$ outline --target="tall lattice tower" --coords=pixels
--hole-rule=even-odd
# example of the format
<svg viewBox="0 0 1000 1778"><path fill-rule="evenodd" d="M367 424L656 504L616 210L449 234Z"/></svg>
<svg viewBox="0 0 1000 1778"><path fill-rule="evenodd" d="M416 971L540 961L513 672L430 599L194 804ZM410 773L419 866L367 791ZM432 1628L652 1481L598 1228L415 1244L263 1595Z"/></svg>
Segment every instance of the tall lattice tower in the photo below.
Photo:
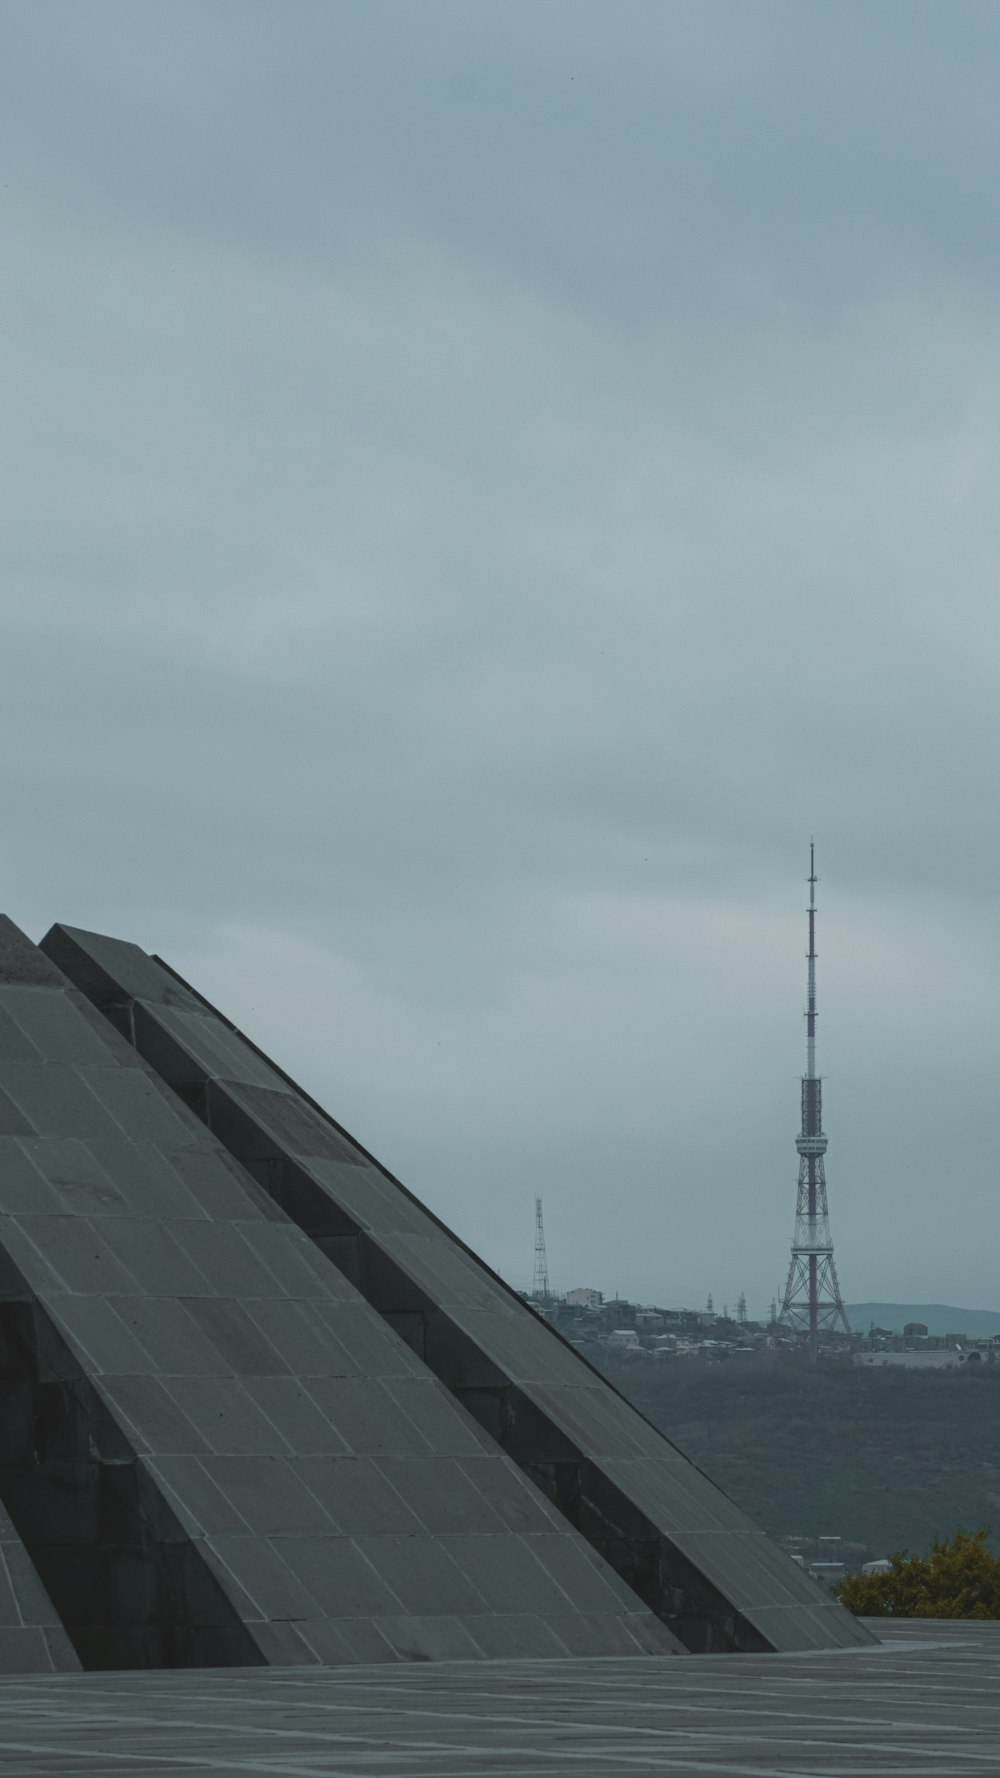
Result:
<svg viewBox="0 0 1000 1778"><path fill-rule="evenodd" d="M543 1220L542 1201L541 1195L535 1198L535 1247L532 1297L547 1303L550 1298L550 1289Z"/></svg>
<svg viewBox="0 0 1000 1778"><path fill-rule="evenodd" d="M810 1359L817 1360L820 1333L839 1328L849 1337L851 1331L839 1288L830 1230L824 1159L828 1140L822 1129L822 1080L816 1073L816 1027L817 1015L815 925L816 920L814 846L810 844L808 928L807 1070L801 1081L801 1132L796 1140L799 1162L796 1220L788 1276L779 1319L808 1337Z"/></svg>

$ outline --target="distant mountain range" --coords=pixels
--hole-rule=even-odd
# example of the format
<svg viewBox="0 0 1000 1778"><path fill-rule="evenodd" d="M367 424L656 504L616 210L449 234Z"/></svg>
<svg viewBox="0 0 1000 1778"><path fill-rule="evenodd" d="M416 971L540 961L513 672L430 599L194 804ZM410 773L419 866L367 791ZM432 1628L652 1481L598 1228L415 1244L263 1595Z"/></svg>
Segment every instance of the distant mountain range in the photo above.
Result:
<svg viewBox="0 0 1000 1778"><path fill-rule="evenodd" d="M855 1332L865 1333L871 1324L901 1333L905 1324L912 1321L925 1323L930 1334L939 1336L955 1332L965 1333L972 1337L982 1338L1000 1333L1000 1311L961 1308L940 1304L874 1303L846 1304L848 1317Z"/></svg>

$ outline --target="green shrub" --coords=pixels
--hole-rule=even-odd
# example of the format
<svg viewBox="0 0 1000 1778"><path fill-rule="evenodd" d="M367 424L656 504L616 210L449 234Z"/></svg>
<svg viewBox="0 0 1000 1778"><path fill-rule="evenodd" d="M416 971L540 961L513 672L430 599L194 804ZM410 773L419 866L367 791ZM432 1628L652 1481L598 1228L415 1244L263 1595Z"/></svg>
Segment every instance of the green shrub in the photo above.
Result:
<svg viewBox="0 0 1000 1778"><path fill-rule="evenodd" d="M910 1618L1000 1619L1000 1559L992 1556L986 1546L987 1530L981 1529L973 1534L958 1532L948 1541L935 1540L927 1556L913 1556L903 1552L891 1555L889 1571L875 1574L849 1574L833 1589L844 1605L856 1615Z"/></svg>

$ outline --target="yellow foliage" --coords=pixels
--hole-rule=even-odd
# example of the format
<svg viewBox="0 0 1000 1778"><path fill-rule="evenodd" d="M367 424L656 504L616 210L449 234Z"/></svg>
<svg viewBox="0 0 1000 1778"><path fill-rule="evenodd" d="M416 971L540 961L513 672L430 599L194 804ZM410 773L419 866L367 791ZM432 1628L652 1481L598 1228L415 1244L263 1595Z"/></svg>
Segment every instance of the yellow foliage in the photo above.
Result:
<svg viewBox="0 0 1000 1778"><path fill-rule="evenodd" d="M844 1605L856 1615L910 1618L1000 1619L1000 1562L986 1547L987 1530L981 1529L973 1534L957 1532L949 1542L936 1540L927 1556L913 1556L903 1551L890 1557L890 1571L873 1574L849 1574L833 1589Z"/></svg>

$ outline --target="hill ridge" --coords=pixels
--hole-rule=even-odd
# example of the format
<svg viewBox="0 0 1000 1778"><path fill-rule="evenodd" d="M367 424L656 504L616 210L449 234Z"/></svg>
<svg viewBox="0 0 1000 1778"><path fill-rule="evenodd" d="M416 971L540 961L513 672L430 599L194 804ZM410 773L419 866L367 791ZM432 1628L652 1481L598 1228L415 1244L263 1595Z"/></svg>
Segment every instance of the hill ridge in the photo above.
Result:
<svg viewBox="0 0 1000 1778"><path fill-rule="evenodd" d="M950 1333L965 1333L972 1337L986 1337L1000 1332L1000 1311L962 1308L940 1303L904 1303L868 1302L846 1305L848 1317L856 1332L866 1332L871 1322L901 1334L905 1323L915 1321L924 1323L931 1335L941 1336Z"/></svg>

